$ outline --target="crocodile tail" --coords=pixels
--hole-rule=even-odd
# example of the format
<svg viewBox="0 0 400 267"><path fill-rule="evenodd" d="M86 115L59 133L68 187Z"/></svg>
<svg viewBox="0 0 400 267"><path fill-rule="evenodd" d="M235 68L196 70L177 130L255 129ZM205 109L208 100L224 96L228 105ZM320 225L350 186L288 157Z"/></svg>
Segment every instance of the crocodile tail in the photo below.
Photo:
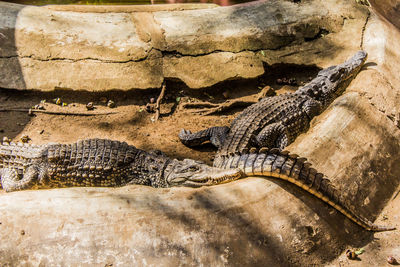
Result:
<svg viewBox="0 0 400 267"><path fill-rule="evenodd" d="M220 167L225 169L234 168L240 168L247 177L254 176L261 176L272 177L285 180L301 188L315 196L331 206L343 214L351 220L365 229L371 231L386 231L395 230L395 227L383 226L376 225L366 219L356 215L347 207L345 200L340 193L322 173L318 173L305 158L301 158L296 155L292 155L288 152L275 149L270 150L263 148L259 150L251 149L250 152L244 151L241 153L232 154L226 157Z"/></svg>

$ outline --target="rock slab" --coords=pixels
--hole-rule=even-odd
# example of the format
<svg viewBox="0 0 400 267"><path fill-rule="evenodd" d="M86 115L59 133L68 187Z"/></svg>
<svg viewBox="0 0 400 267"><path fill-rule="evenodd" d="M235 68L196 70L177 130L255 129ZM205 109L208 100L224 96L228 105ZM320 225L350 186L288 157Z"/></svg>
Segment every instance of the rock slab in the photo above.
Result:
<svg viewBox="0 0 400 267"><path fill-rule="evenodd" d="M48 90L63 89L95 91L159 88L165 79L179 79L191 88L204 88L231 79L244 79L257 77L269 70L263 66L277 63L314 64L322 67L342 61L360 47L360 38L352 38L363 29L368 13L367 9L348 1L342 3L332 0L327 1L317 0L298 3L274 0L227 7L203 6L197 5L165 7L137 8L116 6L82 7L72 6L36 7L0 2L0 88Z"/></svg>

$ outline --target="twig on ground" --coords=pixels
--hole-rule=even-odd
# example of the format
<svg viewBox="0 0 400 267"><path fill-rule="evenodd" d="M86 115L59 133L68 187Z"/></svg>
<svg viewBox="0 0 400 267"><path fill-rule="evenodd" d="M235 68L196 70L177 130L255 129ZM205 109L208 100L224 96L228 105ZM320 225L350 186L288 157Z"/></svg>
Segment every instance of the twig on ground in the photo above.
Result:
<svg viewBox="0 0 400 267"><path fill-rule="evenodd" d="M68 112L54 111L42 110L26 108L2 108L4 109L0 109L0 112L26 112L29 114L37 113L41 113L53 115L57 115L76 116L95 116L106 115L115 114L118 112L108 112L98 113L86 112L88 113L80 112Z"/></svg>
<svg viewBox="0 0 400 267"><path fill-rule="evenodd" d="M238 99L232 100L227 100L226 102L219 104L208 102L195 102L183 103L181 107L185 109L195 109L193 110L188 110L188 112L193 113L200 114L205 116L220 113L236 107L247 107L257 102L261 99L266 97L275 96L276 92L270 86L266 86L255 96L248 96L242 97Z"/></svg>
<svg viewBox="0 0 400 267"><path fill-rule="evenodd" d="M391 199L393 200L399 195L400 191L399 189L394 195L395 196Z"/></svg>
<svg viewBox="0 0 400 267"><path fill-rule="evenodd" d="M165 94L166 86L166 84L164 80L160 94L156 101L155 108L156 112L155 116L155 120L153 121L157 121L159 119L160 113L160 107L161 101L163 98Z"/></svg>
<svg viewBox="0 0 400 267"><path fill-rule="evenodd" d="M246 107L251 105L257 102L257 101L234 100L233 100L229 100L221 104L216 104L208 102L186 103L182 104L182 108L189 109L202 108L204 109L194 110L188 110L188 112L193 113L198 113L204 116L220 113L233 108L236 107Z"/></svg>

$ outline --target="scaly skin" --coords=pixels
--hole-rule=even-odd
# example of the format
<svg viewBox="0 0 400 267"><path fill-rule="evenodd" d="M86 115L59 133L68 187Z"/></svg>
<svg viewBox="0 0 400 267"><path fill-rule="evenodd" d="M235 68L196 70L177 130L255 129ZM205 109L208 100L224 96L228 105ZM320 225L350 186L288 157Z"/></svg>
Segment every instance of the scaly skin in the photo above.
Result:
<svg viewBox="0 0 400 267"><path fill-rule="evenodd" d="M8 192L18 190L44 188L55 188L77 186L88 186L111 187L121 186L129 184L139 184L157 187L184 186L197 186L219 184L240 178L241 174L240 170L234 169L226 170L214 168L200 162L188 159L181 161L169 158L159 151L145 152L123 142L100 139L90 139L71 144L50 144L41 146L3 143L0 147L0 172L2 188Z"/></svg>
<svg viewBox="0 0 400 267"><path fill-rule="evenodd" d="M190 146L196 146L208 140L219 148L214 162L214 166L219 166L223 157L231 153L237 152L254 147L280 148L281 150L294 141L298 135L307 131L312 119L324 111L335 98L342 94L345 89L350 82L358 73L367 59L367 53L363 51L359 51L351 58L342 64L330 67L319 72L317 77L303 87L298 89L295 93L289 93L271 97L267 97L252 105L247 108L235 118L229 127L214 127L195 133L185 130L180 131L179 137L183 144Z"/></svg>
<svg viewBox="0 0 400 267"><path fill-rule="evenodd" d="M395 228L375 225L364 218L357 216L346 207L344 200L339 193L322 174L317 172L301 159L279 151L295 140L297 136L308 130L310 122L313 118L323 112L332 102L336 98L341 95L350 82L358 73L366 61L367 55L365 51L359 51L352 58L340 65L330 67L319 72L316 78L295 92L272 97L267 97L245 109L232 123L230 127L214 127L195 133L185 130L180 131L179 137L183 144L190 146L196 146L208 141L219 148L214 161L214 167L226 169L235 168L242 169L244 177L257 176L273 177L288 181L305 190L333 207L366 230L375 231L381 231L394 230ZM268 148L260 150L259 154L245 152L252 147L260 148L264 146ZM268 151L269 147L275 149Z"/></svg>
<svg viewBox="0 0 400 267"><path fill-rule="evenodd" d="M0 173L2 186L7 192L27 189L54 188L81 186L115 187L130 184L138 184L156 187L185 186L195 187L220 184L242 178L254 176L273 177L289 181L319 198L339 211L356 223L370 231L387 231L395 228L374 225L369 221L352 213L346 206L338 191L333 188L328 180L314 170L303 159L275 149L270 150L262 149L256 153L254 148L250 153L245 152L225 156L218 167L210 167L203 163L188 159L180 161L170 159L159 151L146 152L122 142L100 139L90 139L71 144L50 144L41 146L16 144L4 144L0 146Z"/></svg>
<svg viewBox="0 0 400 267"><path fill-rule="evenodd" d="M268 150L267 148L263 148L259 151L254 150L249 153L238 153L224 157L223 158L219 167L223 169L241 169L244 177L260 176L263 177L271 177L287 181L299 187L315 196L331 206L351 220L365 229L371 231L377 232L395 230L395 227L382 226L376 225L364 218L357 215L349 209L344 197L340 193L323 174L310 167L311 164L307 163L305 158L300 158L296 155L289 155L286 151L281 152L277 149Z"/></svg>

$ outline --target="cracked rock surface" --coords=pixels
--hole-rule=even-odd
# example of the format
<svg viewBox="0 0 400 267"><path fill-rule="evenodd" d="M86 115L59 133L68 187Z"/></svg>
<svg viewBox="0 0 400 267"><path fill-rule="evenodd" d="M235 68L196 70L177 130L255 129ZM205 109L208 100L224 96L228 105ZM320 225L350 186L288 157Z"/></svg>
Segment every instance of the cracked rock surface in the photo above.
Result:
<svg viewBox="0 0 400 267"><path fill-rule="evenodd" d="M278 63L313 64L323 67L342 61L360 47L360 39L354 37L363 28L368 13L367 9L356 5L351 1L303 1L299 3L274 0L227 7L218 7L207 5L202 9L192 9L183 5L181 9L164 11L160 8L134 10L112 7L107 12L107 7L80 7L72 6L40 7L26 6L0 2L0 88L35 89L49 91L60 88L66 89L94 91L159 88L164 80L171 78L181 80L190 88L204 88L227 80L253 78L257 77L269 70L263 66Z"/></svg>

